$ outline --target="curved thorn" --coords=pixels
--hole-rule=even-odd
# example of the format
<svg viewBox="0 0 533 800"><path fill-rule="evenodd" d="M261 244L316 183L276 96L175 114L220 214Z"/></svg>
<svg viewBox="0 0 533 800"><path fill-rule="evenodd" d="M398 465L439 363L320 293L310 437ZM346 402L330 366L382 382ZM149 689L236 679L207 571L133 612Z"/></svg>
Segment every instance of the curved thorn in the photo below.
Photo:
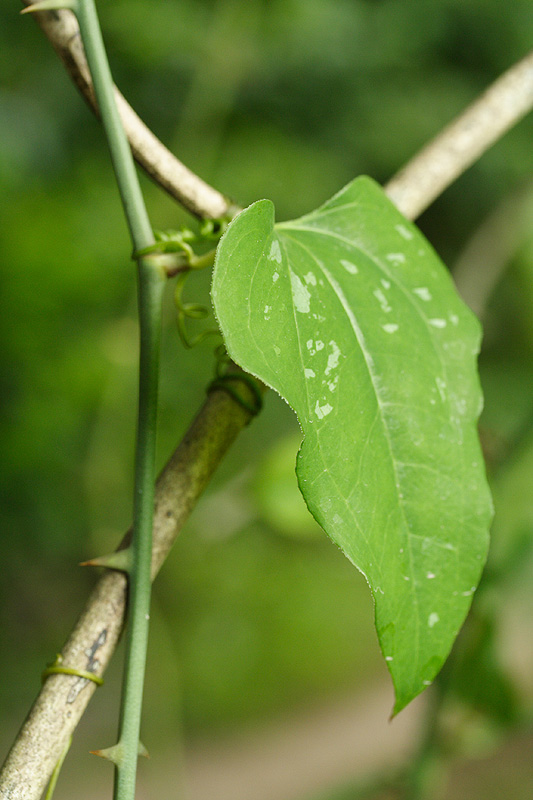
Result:
<svg viewBox="0 0 533 800"><path fill-rule="evenodd" d="M123 748L120 742L108 748L90 751L91 755L92 754L110 761L117 766L119 766L122 760L123 756Z"/></svg>
<svg viewBox="0 0 533 800"><path fill-rule="evenodd" d="M138 750L138 755L148 759L150 759L150 755L147 749L141 741L139 739Z"/></svg>
<svg viewBox="0 0 533 800"><path fill-rule="evenodd" d="M123 572L129 573L131 569L132 559L132 555L130 547L125 549L116 551L110 554L94 558L80 563L80 566L99 566Z"/></svg>

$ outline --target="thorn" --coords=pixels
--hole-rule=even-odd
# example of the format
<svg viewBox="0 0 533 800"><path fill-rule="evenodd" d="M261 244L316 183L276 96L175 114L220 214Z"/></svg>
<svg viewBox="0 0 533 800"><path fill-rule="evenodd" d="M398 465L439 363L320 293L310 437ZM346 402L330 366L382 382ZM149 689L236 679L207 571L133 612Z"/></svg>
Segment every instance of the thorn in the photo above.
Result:
<svg viewBox="0 0 533 800"><path fill-rule="evenodd" d="M147 749L140 740L139 742L138 749L138 755L144 757L148 759L150 759L150 755Z"/></svg>
<svg viewBox="0 0 533 800"><path fill-rule="evenodd" d="M92 754L110 761L116 765L119 766L123 758L123 749L122 745L119 741L118 743L108 748L90 751L91 755ZM150 757L148 751L141 741L139 741L138 748L138 755L149 759Z"/></svg>
<svg viewBox="0 0 533 800"><path fill-rule="evenodd" d="M39 0L39 1L21 10L21 14L45 11L50 10L58 10L69 9L75 12L78 4L77 0Z"/></svg>
<svg viewBox="0 0 533 800"><path fill-rule="evenodd" d="M91 754L95 755L110 761L118 767L122 761L123 755L123 749L120 742L108 748L90 751Z"/></svg>
<svg viewBox="0 0 533 800"><path fill-rule="evenodd" d="M80 563L80 566L99 566L128 573L130 572L132 559L131 549L128 546L128 548L114 552L104 556L94 558Z"/></svg>

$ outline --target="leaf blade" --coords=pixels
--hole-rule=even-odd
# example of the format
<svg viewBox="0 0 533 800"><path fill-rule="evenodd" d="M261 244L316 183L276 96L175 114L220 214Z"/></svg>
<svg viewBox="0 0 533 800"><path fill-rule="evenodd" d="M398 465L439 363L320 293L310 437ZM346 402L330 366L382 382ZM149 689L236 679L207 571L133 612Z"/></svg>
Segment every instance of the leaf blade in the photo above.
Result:
<svg viewBox="0 0 533 800"><path fill-rule="evenodd" d="M299 484L311 512L369 582L374 598L378 637L395 685L397 713L432 680L446 657L468 609L486 556L488 523L492 513L475 426L482 405L475 364L480 338L479 324L459 298L443 266L416 228L406 221L371 180L359 177L317 210L295 221L274 226L273 206L261 200L239 216L228 229L216 259L212 298L231 355L238 363L278 391L297 412L305 437L298 457Z"/></svg>

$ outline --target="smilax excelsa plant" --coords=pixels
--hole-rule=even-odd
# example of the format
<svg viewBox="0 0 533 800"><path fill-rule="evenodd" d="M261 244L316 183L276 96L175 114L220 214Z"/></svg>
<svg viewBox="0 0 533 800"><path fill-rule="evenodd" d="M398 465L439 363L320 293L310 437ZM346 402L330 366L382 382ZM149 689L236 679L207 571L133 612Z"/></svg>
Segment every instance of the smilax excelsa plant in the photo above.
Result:
<svg viewBox="0 0 533 800"><path fill-rule="evenodd" d="M38 797L57 764L119 638L128 596L126 656L118 743L98 753L115 763L115 800L133 800L140 741L141 708L150 610L150 584L184 521L230 442L259 409L264 385L274 388L296 412L304 434L297 464L298 483L312 515L367 579L374 599L377 635L395 688L395 714L436 678L467 613L485 561L492 510L476 428L482 402L475 364L481 337L479 324L458 296L443 264L411 220L457 175L533 104L531 64L518 66L431 147L383 190L368 177L357 177L321 207L292 222L276 222L272 202L262 199L242 211L191 173L147 131L112 85L93 0L44 0L25 9L35 13L82 90L100 111L137 261L140 335L139 400L132 535L115 554L90 562L108 568L59 659L47 670L44 688L6 762L0 781L1 798ZM214 309L232 365L220 364L206 404L155 486L154 464L161 305L168 278L178 275L178 297L182 323L187 311L180 298L186 271L209 265L213 253L197 256L185 235L154 237L138 184L131 151L149 174L197 217L215 220L216 238L232 218L216 250L212 288ZM42 740L41 760L34 758L31 741ZM78 687L66 715L63 695ZM74 11L77 24L64 11ZM83 48L76 37L78 24Z"/></svg>

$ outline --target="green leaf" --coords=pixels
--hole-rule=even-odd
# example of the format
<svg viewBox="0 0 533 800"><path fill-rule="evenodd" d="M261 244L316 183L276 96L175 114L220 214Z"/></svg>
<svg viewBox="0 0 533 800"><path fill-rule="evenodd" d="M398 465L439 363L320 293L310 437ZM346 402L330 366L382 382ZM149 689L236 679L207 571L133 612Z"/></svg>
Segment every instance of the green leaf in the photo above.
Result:
<svg viewBox="0 0 533 800"><path fill-rule="evenodd" d="M479 324L457 295L447 271L416 227L404 219L375 182L360 176L315 212L294 221L274 226L274 205L266 200L256 202L233 220L220 244L215 265L212 294L216 312L230 355L239 365L279 392L297 413L305 437L297 461L298 482L312 514L366 578L374 595L377 635L395 686L395 714L433 680L443 663L468 610L486 557L492 509L475 425L482 405L475 360L480 340Z"/></svg>

